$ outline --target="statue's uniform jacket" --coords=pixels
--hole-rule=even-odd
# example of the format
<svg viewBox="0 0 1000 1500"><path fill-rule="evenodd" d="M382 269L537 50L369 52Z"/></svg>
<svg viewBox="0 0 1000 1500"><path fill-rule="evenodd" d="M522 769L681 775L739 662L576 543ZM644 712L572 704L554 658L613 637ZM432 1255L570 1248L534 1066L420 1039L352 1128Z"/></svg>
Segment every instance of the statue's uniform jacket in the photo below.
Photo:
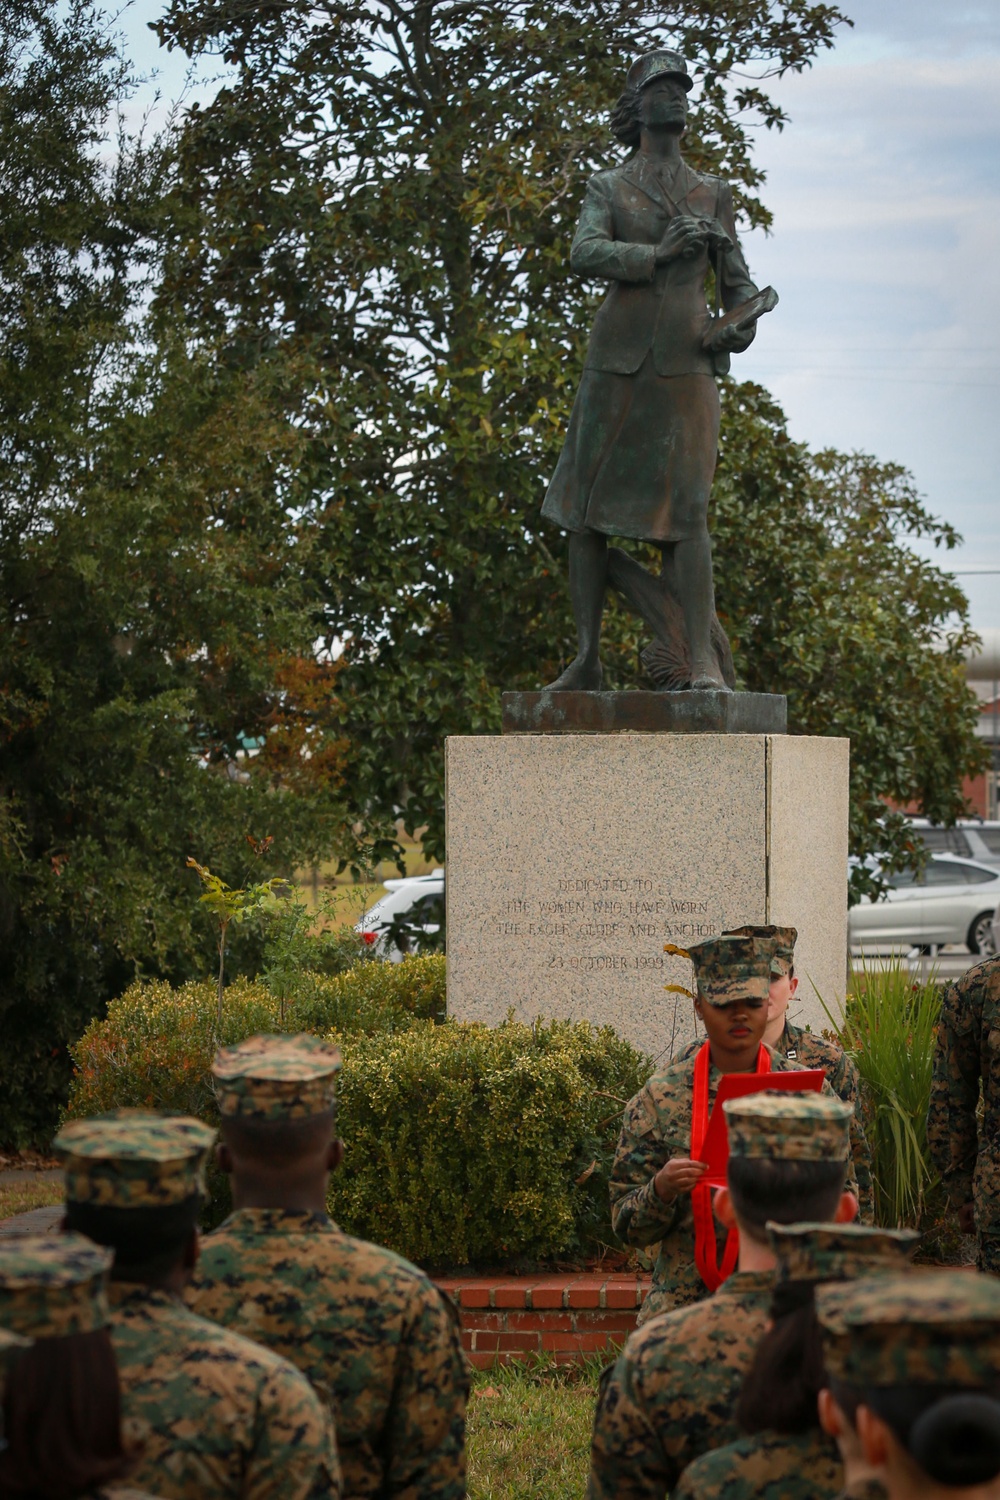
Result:
<svg viewBox="0 0 1000 1500"><path fill-rule="evenodd" d="M564 448L543 503L544 516L571 531L588 530L666 543L689 539L704 530L717 451L719 402L714 376L729 371L729 355L702 350L701 342L712 316L704 293L710 258L707 244L691 255L656 266L656 249L672 218L680 214L716 218L733 243L722 257L721 301L729 310L757 291L737 243L731 189L721 178L698 174L682 161L668 190L649 159L638 151L625 165L596 175L589 183L571 254L571 268L581 276L611 280L612 285L596 315Z"/></svg>

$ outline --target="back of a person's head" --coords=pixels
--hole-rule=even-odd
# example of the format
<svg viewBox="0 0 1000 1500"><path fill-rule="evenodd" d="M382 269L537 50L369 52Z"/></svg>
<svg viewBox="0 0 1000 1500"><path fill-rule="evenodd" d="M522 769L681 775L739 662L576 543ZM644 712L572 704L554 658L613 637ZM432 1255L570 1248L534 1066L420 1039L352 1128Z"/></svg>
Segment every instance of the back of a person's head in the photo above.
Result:
<svg viewBox="0 0 1000 1500"><path fill-rule="evenodd" d="M323 1151L334 1137L335 1115L332 1109L321 1114L300 1118L265 1118L243 1117L222 1120L221 1137L239 1159L259 1170L280 1170Z"/></svg>
<svg viewBox="0 0 1000 1500"><path fill-rule="evenodd" d="M854 1422L858 1406L863 1404L883 1420L920 1471L937 1486L959 1490L982 1486L1000 1478L1000 1381L993 1387L974 1389L927 1385L900 1385L859 1389L835 1381L830 1384L835 1401Z"/></svg>
<svg viewBox="0 0 1000 1500"><path fill-rule="evenodd" d="M769 1221L785 1224L832 1219L837 1211L847 1178L848 1163L840 1160L787 1160L731 1156L728 1164L727 1180L734 1211L741 1227L760 1243L767 1242L766 1226Z"/></svg>
<svg viewBox="0 0 1000 1500"><path fill-rule="evenodd" d="M92 1203L68 1202L66 1206L66 1227L114 1251L113 1280L155 1284L166 1278L180 1266L197 1226L203 1200L200 1194L193 1194L183 1202L176 1204L130 1208Z"/></svg>
<svg viewBox="0 0 1000 1500"><path fill-rule="evenodd" d="M3 1398L3 1428L7 1445L0 1454L0 1495L35 1500L73 1500L125 1479L135 1463L123 1446L118 1368L107 1328L90 1332L36 1340L30 1347L18 1353L8 1365Z"/></svg>

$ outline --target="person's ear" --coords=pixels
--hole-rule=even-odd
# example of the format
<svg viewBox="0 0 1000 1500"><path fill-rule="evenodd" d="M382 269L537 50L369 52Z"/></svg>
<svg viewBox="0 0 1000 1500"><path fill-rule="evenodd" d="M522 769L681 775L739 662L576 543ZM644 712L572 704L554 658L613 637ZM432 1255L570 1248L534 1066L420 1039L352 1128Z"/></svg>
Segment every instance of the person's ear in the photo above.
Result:
<svg viewBox="0 0 1000 1500"><path fill-rule="evenodd" d="M722 1187L715 1193L713 1201L713 1211L716 1218L722 1225L728 1229L737 1227L737 1223L730 1190L726 1187Z"/></svg>
<svg viewBox="0 0 1000 1500"><path fill-rule="evenodd" d="M889 1446L887 1425L869 1408L863 1404L858 1405L855 1416L855 1425L867 1462L874 1467L881 1467L886 1463Z"/></svg>
<svg viewBox="0 0 1000 1500"><path fill-rule="evenodd" d="M820 1427L825 1434L835 1440L841 1435L842 1428L840 1408L834 1400L829 1389L824 1388L819 1391L817 1398L817 1411Z"/></svg>
<svg viewBox="0 0 1000 1500"><path fill-rule="evenodd" d="M343 1141L339 1138L335 1138L330 1143L327 1149L325 1164L327 1170L332 1172L337 1170L343 1161L345 1150Z"/></svg>
<svg viewBox="0 0 1000 1500"><path fill-rule="evenodd" d="M797 991L799 983L798 976L792 976L789 980L789 999L793 998Z"/></svg>
<svg viewBox="0 0 1000 1500"><path fill-rule="evenodd" d="M234 1168L232 1154L228 1145L223 1141L219 1141L215 1147L215 1159L220 1170L227 1175L232 1175Z"/></svg>
<svg viewBox="0 0 1000 1500"><path fill-rule="evenodd" d="M844 1192L841 1196L834 1218L834 1223L851 1223L857 1218L859 1210L858 1198L852 1192Z"/></svg>

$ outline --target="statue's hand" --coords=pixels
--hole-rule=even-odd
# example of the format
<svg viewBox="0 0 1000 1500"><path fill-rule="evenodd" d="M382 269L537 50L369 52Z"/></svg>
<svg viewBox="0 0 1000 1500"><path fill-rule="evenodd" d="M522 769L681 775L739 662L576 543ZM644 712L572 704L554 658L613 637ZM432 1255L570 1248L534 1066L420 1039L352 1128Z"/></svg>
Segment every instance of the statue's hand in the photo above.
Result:
<svg viewBox="0 0 1000 1500"><path fill-rule="evenodd" d="M703 231L710 250L713 254L718 251L727 252L733 248L733 242L717 218L705 216L702 220Z"/></svg>
<svg viewBox="0 0 1000 1500"><path fill-rule="evenodd" d="M656 264L661 265L671 260L696 254L707 241L705 221L690 215L679 215L671 220L656 250L655 258Z"/></svg>
<svg viewBox="0 0 1000 1500"><path fill-rule="evenodd" d="M730 325L711 335L709 346L713 352L728 353L741 353L752 343L756 332L756 321L741 327Z"/></svg>

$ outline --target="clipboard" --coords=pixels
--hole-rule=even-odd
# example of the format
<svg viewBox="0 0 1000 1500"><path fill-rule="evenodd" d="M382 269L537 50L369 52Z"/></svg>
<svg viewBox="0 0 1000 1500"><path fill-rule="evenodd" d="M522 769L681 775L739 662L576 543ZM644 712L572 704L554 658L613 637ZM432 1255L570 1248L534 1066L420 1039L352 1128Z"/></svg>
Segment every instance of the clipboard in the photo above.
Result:
<svg viewBox="0 0 1000 1500"><path fill-rule="evenodd" d="M775 1090L797 1092L820 1091L825 1077L825 1069L819 1068L760 1074L737 1073L724 1075L720 1081L702 1148L697 1159L708 1163L709 1171L699 1180L711 1187L726 1187L726 1170L729 1152L728 1133L725 1115L722 1105L728 1100L764 1091Z"/></svg>
<svg viewBox="0 0 1000 1500"><path fill-rule="evenodd" d="M715 340L720 332L731 326L741 330L755 323L760 317L774 309L778 303L778 295L772 287L767 286L750 298L724 314L719 310L709 324L702 338L702 349L711 350L715 347Z"/></svg>

